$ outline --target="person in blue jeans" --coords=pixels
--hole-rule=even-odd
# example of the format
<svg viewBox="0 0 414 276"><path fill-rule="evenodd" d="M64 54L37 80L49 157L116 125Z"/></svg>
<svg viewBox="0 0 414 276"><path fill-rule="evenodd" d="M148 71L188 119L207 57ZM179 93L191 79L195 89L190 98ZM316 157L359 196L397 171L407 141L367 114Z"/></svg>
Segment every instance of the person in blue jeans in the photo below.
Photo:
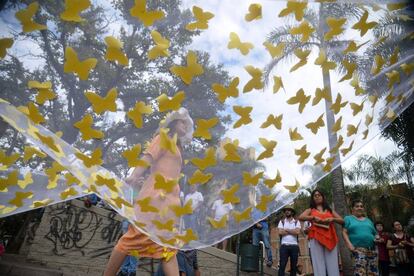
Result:
<svg viewBox="0 0 414 276"><path fill-rule="evenodd" d="M259 242L262 240L265 246L266 260L266 266L271 267L273 263L272 252L270 242L270 238L269 227L268 223L266 219L263 219L255 224L253 227L252 237L252 241L253 245L259 245ZM255 220L259 219L262 212L256 209L253 210L253 215L252 215Z"/></svg>
<svg viewBox="0 0 414 276"><path fill-rule="evenodd" d="M136 257L129 255L124 259L124 261L117 276L135 276L136 274L136 270L138 265L138 261ZM122 221L122 232L125 233L128 231L129 223L126 219Z"/></svg>

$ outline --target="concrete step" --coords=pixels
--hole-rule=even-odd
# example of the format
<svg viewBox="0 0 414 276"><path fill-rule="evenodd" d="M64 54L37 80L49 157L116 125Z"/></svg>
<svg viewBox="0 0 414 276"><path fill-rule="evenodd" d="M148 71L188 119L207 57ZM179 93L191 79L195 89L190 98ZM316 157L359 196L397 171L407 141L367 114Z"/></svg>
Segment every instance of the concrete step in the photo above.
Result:
<svg viewBox="0 0 414 276"><path fill-rule="evenodd" d="M63 276L62 271L54 269L47 268L37 263L33 263L27 262L25 256L18 255L12 254L4 254L0 260L0 275L11 276Z"/></svg>

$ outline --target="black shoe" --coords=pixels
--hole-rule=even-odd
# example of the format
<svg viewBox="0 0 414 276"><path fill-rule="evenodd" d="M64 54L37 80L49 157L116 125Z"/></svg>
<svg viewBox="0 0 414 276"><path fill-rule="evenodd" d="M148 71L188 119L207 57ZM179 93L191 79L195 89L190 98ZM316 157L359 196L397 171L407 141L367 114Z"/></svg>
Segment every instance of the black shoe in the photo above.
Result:
<svg viewBox="0 0 414 276"><path fill-rule="evenodd" d="M266 264L267 267L272 267L273 262L271 261L267 261Z"/></svg>

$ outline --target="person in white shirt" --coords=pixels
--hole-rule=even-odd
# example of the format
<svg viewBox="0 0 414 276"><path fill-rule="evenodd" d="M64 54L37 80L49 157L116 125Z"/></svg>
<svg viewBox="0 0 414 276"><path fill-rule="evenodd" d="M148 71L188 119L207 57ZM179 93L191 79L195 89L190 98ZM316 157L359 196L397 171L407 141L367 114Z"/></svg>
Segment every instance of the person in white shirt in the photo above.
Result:
<svg viewBox="0 0 414 276"><path fill-rule="evenodd" d="M190 185L190 191L187 195L183 196L184 205L187 204L190 199L192 202L192 206L193 214L186 220L185 221L187 230L189 228L195 230L197 227L201 204L204 202L204 198L202 194L202 193L197 190L197 185Z"/></svg>
<svg viewBox="0 0 414 276"><path fill-rule="evenodd" d="M279 252L280 258L279 264L280 264L278 275L280 276L284 276L287 263L289 258L291 266L290 273L291 276L296 276L297 269L297 265L299 253L298 236L300 232L301 226L299 221L294 218L295 212L293 208L288 206L283 209L284 214L284 218L279 222L278 227L279 234L281 237L281 243Z"/></svg>
<svg viewBox="0 0 414 276"><path fill-rule="evenodd" d="M230 203L228 203L224 204L223 199L217 199L213 204L212 209L214 220L218 221L222 219L222 217L230 213L230 212L233 208L232 204ZM219 248L226 250L227 246L227 239L215 245Z"/></svg>

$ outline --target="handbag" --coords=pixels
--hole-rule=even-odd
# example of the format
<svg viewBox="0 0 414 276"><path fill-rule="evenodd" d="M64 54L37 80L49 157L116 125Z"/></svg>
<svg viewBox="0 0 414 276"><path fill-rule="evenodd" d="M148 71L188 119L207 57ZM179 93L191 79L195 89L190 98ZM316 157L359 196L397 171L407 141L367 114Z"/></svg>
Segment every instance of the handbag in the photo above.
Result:
<svg viewBox="0 0 414 276"><path fill-rule="evenodd" d="M405 248L397 248L399 249L395 249L394 259L395 259L396 264L404 264L409 263L409 258L408 260L407 252Z"/></svg>

